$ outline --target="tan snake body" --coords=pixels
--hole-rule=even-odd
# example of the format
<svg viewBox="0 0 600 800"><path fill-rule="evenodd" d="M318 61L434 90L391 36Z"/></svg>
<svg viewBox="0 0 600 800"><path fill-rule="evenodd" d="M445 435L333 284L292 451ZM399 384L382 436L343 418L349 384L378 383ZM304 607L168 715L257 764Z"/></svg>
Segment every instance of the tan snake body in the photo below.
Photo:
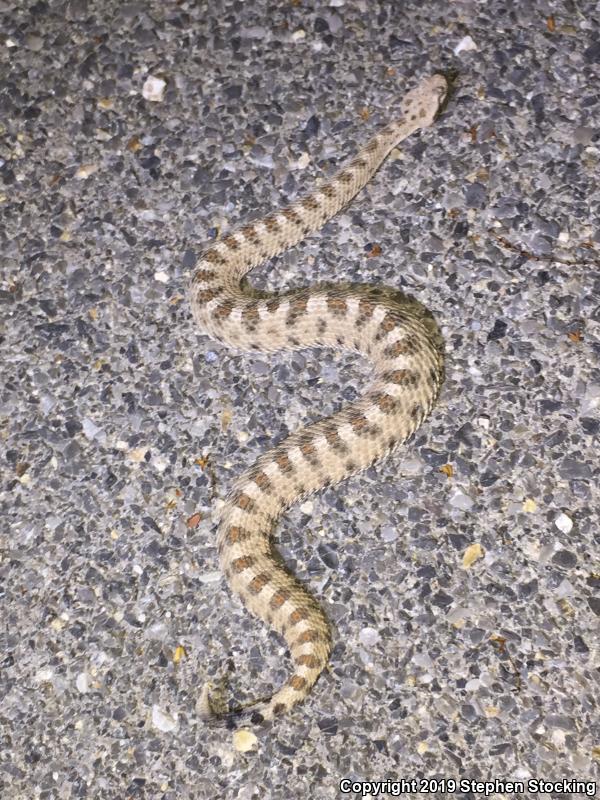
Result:
<svg viewBox="0 0 600 800"><path fill-rule="evenodd" d="M254 721L268 720L305 699L327 662L331 646L330 627L320 606L272 552L271 533L283 511L300 498L366 468L410 437L434 405L443 377L443 352L440 334L421 306L387 290L353 284L311 287L266 297L245 288L241 281L252 268L298 243L345 207L374 174L393 148L415 130L432 125L447 95L448 83L442 75L433 75L406 95L401 105L402 117L376 134L350 163L320 188L289 207L238 229L211 245L202 255L191 285L192 313L203 331L229 345L264 352L320 346L356 350L372 363L375 381L361 398L328 418L299 430L258 458L257 462L236 480L220 514L218 541L221 567L233 591L239 595L246 607L285 637L295 667L289 680L268 700L254 706ZM220 716L208 699L208 715Z"/></svg>

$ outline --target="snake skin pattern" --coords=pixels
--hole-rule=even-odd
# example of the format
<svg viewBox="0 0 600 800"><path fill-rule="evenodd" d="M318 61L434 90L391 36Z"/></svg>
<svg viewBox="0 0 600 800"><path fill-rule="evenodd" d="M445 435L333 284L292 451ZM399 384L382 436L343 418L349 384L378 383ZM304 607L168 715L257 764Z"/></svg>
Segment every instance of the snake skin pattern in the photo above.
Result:
<svg viewBox="0 0 600 800"><path fill-rule="evenodd" d="M285 508L320 488L331 485L371 465L410 437L433 407L443 379L443 346L436 326L421 306L389 290L353 284L320 285L275 295L257 294L241 281L253 267L295 245L346 206L374 174L393 148L413 132L431 125L441 110L449 88L445 77L436 74L424 80L403 98L400 120L385 127L341 171L314 192L286 208L238 229L213 244L203 253L190 287L193 314L202 331L221 342L246 350L269 352L318 346L357 350L372 364L375 380L362 397L330 417L298 431L264 454L236 482L226 499L219 521L218 545L221 567L233 591L239 595L247 608L284 636L294 664L293 675L271 698L252 705L254 723L271 719L305 699L327 662L331 646L330 627L320 606L272 552L271 532ZM219 714L206 688L206 717L238 715L245 709Z"/></svg>

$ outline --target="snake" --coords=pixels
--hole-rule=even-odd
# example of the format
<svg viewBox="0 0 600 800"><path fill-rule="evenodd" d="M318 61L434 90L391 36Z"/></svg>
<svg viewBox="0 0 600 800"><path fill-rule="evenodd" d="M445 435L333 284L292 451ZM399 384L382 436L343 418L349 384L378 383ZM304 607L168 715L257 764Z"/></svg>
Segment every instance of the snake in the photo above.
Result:
<svg viewBox="0 0 600 800"><path fill-rule="evenodd" d="M372 370L372 380L363 394L331 416L299 429L258 457L255 463L235 480L218 513L217 540L220 567L230 587L252 613L284 637L293 664L292 674L272 695L232 709L217 702L208 683L203 690L202 714L206 719L243 718L249 715L253 724L271 721L304 700L328 663L332 645L331 628L319 603L287 568L273 546L273 531L284 512L293 504L368 467L397 449L411 437L431 410L439 394L444 376L443 340L434 319L421 304L391 288L357 283L323 283L276 293L258 292L247 282L246 275L257 266L291 248L324 225L356 196L396 146L416 131L431 126L446 105L451 79L437 72L425 78L402 98L396 120L381 128L340 171L299 200L256 221L234 227L230 233L213 241L200 255L190 285L192 315L202 332L234 349L264 353L313 347L324 347L357 352L367 360Z"/></svg>

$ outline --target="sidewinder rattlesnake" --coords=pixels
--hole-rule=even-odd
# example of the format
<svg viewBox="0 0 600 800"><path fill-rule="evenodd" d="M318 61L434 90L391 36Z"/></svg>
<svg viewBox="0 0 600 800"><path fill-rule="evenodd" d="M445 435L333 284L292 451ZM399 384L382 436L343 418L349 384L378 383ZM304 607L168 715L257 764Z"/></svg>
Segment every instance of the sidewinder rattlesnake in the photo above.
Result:
<svg viewBox="0 0 600 800"><path fill-rule="evenodd" d="M406 94L401 105L401 118L380 130L340 172L303 199L256 222L239 227L203 252L191 285L191 303L194 316L202 331L227 344L245 350L268 352L317 346L347 349L361 353L373 365L374 381L363 396L334 415L297 431L263 455L234 483L219 517L218 544L221 567L233 591L239 595L247 608L284 636L295 667L292 676L270 699L251 705L253 722L268 720L305 699L327 662L331 646L330 627L320 606L272 552L271 532L284 510L299 499L368 467L410 437L429 413L437 397L443 378L443 347L437 326L420 305L387 289L355 284L318 285L269 296L258 295L244 286L243 277L257 265L297 244L345 207L368 182L393 148L416 130L432 125L445 103L449 86L445 77L437 73ZM214 717L236 715L245 709L220 714L205 687L205 715Z"/></svg>

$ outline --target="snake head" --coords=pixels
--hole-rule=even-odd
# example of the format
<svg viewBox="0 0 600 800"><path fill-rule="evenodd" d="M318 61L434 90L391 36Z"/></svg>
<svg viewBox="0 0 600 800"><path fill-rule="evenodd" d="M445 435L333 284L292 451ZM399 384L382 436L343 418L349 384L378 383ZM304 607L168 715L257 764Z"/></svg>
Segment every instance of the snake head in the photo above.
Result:
<svg viewBox="0 0 600 800"><path fill-rule="evenodd" d="M407 121L414 124L415 128L427 127L433 123L446 105L451 85L449 76L441 73L436 73L425 79L406 95L401 105L403 115Z"/></svg>

